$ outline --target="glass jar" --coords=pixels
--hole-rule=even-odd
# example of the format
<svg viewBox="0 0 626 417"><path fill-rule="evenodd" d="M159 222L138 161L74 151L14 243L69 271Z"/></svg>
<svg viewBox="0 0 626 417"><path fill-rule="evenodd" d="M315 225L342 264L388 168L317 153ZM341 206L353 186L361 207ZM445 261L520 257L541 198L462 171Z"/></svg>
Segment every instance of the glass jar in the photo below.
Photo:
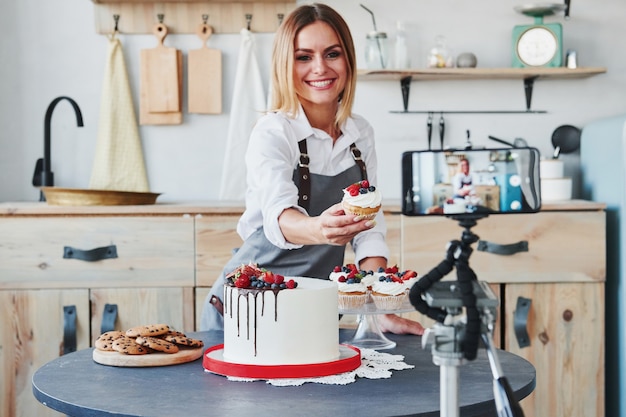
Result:
<svg viewBox="0 0 626 417"><path fill-rule="evenodd" d="M365 61L367 69L384 69L388 67L388 44L387 34L384 32L378 32L374 31L369 33L366 35L365 56Z"/></svg>
<svg viewBox="0 0 626 417"><path fill-rule="evenodd" d="M438 36L435 40L435 46L430 50L427 61L427 66L430 68L439 68L454 67L454 62L453 57L450 51L447 46L446 38L442 36Z"/></svg>

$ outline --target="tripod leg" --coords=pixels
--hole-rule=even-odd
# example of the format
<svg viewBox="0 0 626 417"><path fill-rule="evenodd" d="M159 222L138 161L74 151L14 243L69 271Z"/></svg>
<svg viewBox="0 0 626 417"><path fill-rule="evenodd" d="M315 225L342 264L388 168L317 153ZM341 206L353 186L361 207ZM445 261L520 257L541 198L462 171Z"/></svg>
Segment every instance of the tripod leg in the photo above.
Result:
<svg viewBox="0 0 626 417"><path fill-rule="evenodd" d="M494 392L497 413L499 417L524 417L523 411L516 399L514 398L513 391L509 384L507 379L503 374L490 333L483 332L481 336L486 348L487 353L493 376Z"/></svg>
<svg viewBox="0 0 626 417"><path fill-rule="evenodd" d="M440 404L441 408L440 413L440 417L459 417L460 413L459 402L459 365L440 365Z"/></svg>

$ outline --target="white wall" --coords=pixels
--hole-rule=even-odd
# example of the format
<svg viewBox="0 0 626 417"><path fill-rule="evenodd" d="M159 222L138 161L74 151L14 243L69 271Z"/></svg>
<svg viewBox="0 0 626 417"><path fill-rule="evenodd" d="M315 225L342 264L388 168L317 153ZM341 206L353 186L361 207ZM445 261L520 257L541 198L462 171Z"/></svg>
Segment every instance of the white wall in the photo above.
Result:
<svg viewBox="0 0 626 417"><path fill-rule="evenodd" d="M31 184L35 163L43 154L43 122L47 106L56 96L67 95L78 101L83 113L86 126L77 129L74 114L67 102L59 103L52 119L52 156L55 185L65 187L88 187L94 153L107 40L94 29L93 3L87 0L3 0L0 15L0 201L37 200L39 193ZM562 14L545 20L562 22L564 30L564 49L576 49L580 66L601 66L609 68L607 74L580 80L540 80L535 83L532 107L549 113L534 115L446 115L446 144L453 146L464 145L466 129L470 129L474 145L498 145L487 138L490 134L510 141L521 136L547 156L552 153L551 134L558 125L571 124L582 127L593 119L626 112L626 55L620 41L626 36L626 3L621 0L573 0L570 21L564 21ZM379 1L333 0L327 2L341 12L352 28L362 68L365 33L373 29L370 15L360 7L361 2L374 11L379 29L393 36L396 20L410 21L410 49L414 67L424 67L426 54L437 34L445 35L454 52L472 51L477 55L479 67L509 67L511 59L511 30L514 25L531 22L530 18L516 13L513 8L527 0L393 0ZM239 44L240 34L214 34L208 45L222 50L224 62L224 114L216 116L187 114L185 106L184 123L179 126L140 126L151 191L164 193L159 201L199 200L216 199L218 195ZM400 198L400 155L404 150L426 148L426 115L396 115L388 112L403 108L399 83L390 81L360 81L355 111L367 117L376 128L380 163L380 186L387 198ZM443 109L524 110L525 98L521 80L417 82L412 83L409 110ZM153 35L121 35L136 106L138 102L140 50L156 46ZM191 35L168 35L165 43L186 52L201 45L197 36ZM266 80L272 34L258 34L259 57ZM576 171L578 155L564 155L569 173Z"/></svg>

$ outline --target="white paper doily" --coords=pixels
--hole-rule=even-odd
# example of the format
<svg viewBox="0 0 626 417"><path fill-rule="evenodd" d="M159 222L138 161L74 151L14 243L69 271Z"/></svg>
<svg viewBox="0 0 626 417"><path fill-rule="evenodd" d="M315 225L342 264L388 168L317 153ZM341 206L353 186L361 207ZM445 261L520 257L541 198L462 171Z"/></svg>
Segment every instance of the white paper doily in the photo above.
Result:
<svg viewBox="0 0 626 417"><path fill-rule="evenodd" d="M371 379L383 379L392 377L392 370L401 370L414 368L414 366L404 362L404 355L394 355L387 353L380 352L370 349L360 348L361 354L361 366L353 371L340 374L322 377L310 378L298 378L290 379L286 378L270 379L265 380L267 383L275 386L299 386L308 383L316 383L332 385L346 385L355 382L357 377ZM232 381L247 382L257 381L261 379L254 379L228 376L228 379Z"/></svg>

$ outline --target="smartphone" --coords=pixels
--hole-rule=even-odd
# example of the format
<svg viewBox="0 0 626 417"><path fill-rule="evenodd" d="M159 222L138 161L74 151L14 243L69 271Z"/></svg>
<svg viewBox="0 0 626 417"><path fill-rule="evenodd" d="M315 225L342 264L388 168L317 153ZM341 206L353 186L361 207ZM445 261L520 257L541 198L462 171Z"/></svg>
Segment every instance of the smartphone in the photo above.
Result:
<svg viewBox="0 0 626 417"><path fill-rule="evenodd" d="M540 154L536 148L525 147L521 148L499 148L407 151L402 154L402 214L409 216L439 215L444 216L481 215L521 213L533 213L539 211L541 207L539 166Z"/></svg>

